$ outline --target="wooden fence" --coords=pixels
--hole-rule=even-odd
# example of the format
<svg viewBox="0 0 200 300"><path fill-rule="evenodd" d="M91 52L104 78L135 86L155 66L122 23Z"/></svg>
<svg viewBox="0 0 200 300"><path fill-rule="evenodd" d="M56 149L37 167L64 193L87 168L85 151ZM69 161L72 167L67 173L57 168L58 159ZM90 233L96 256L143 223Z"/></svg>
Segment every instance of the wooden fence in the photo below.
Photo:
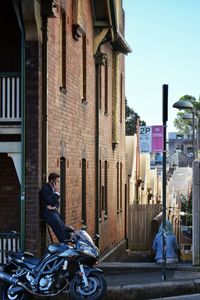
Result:
<svg viewBox="0 0 200 300"><path fill-rule="evenodd" d="M152 220L162 211L162 205L158 204L135 204L133 205L129 205L128 210L128 238L129 248L136 251L151 250L152 241L155 235L155 233L151 225Z"/></svg>

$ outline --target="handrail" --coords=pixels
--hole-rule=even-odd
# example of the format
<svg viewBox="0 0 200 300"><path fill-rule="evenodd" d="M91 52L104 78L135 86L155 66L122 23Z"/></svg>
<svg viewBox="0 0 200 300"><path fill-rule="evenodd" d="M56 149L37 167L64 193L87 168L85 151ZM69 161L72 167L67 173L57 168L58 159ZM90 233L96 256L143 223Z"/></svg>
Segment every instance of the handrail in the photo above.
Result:
<svg viewBox="0 0 200 300"><path fill-rule="evenodd" d="M11 253L20 251L20 235L19 233L14 231L9 231L11 232L4 233L0 233L0 265L5 265L7 262L7 257L10 252L12 252Z"/></svg>
<svg viewBox="0 0 200 300"><path fill-rule="evenodd" d="M0 77L20 77L20 73L18 72L0 72Z"/></svg>
<svg viewBox="0 0 200 300"><path fill-rule="evenodd" d="M20 122L21 120L21 110L20 91L20 74L16 72L6 73L8 72L1 72L0 75L0 122Z"/></svg>

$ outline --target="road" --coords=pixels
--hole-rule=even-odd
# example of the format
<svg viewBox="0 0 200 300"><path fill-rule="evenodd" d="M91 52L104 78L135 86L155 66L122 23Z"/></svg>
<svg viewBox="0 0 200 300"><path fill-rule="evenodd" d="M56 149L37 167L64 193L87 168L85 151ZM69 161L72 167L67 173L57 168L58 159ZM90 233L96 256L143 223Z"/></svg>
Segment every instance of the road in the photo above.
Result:
<svg viewBox="0 0 200 300"><path fill-rule="evenodd" d="M189 295L185 295L173 297L162 298L150 299L152 300L156 300L160 299L165 300L199 300L200 298L200 294L193 294Z"/></svg>

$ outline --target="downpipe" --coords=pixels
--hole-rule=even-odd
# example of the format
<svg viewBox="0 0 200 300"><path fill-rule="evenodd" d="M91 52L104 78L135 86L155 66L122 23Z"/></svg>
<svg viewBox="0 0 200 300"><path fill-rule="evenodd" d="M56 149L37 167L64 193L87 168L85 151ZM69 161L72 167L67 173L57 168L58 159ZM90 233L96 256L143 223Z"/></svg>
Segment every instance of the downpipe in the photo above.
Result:
<svg viewBox="0 0 200 300"><path fill-rule="evenodd" d="M0 280L2 280L14 285L18 285L19 286L26 291L34 296L45 297L51 297L59 295L63 290L67 287L68 283L60 290L56 293L46 294L45 295L36 293L31 290L22 282L17 278L13 277L13 276L6 273L2 271L0 271Z"/></svg>

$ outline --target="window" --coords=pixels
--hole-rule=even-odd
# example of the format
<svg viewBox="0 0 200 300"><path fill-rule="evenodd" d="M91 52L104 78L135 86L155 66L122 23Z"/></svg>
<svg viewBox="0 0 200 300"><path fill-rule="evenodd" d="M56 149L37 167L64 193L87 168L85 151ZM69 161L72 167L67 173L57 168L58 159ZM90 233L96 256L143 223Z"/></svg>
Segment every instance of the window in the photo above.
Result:
<svg viewBox="0 0 200 300"><path fill-rule="evenodd" d="M62 10L61 9L60 24L60 89L66 89L66 13Z"/></svg>
<svg viewBox="0 0 200 300"><path fill-rule="evenodd" d="M112 146L113 150L115 150L117 145L119 142L119 132L118 128L119 124L119 101L120 93L119 66L119 55L117 52L113 51L112 66Z"/></svg>
<svg viewBox="0 0 200 300"><path fill-rule="evenodd" d="M102 185L101 187L102 182L102 178L101 165L101 160L99 160L99 217L101 220L102 214Z"/></svg>
<svg viewBox="0 0 200 300"><path fill-rule="evenodd" d="M82 37L82 103L87 102L87 39L85 34L83 32Z"/></svg>
<svg viewBox="0 0 200 300"><path fill-rule="evenodd" d="M98 88L99 102L99 108L101 111L102 107L102 67L100 64L98 70L99 70L98 83Z"/></svg>
<svg viewBox="0 0 200 300"><path fill-rule="evenodd" d="M65 215L66 199L66 161L65 157L61 157L60 160L60 211L61 215L65 221Z"/></svg>
<svg viewBox="0 0 200 300"><path fill-rule="evenodd" d="M108 192L108 165L107 161L105 161L104 168L104 198L103 209L105 213L106 216L108 214L107 210L107 206Z"/></svg>
<svg viewBox="0 0 200 300"><path fill-rule="evenodd" d="M85 225L86 225L86 160L84 159L82 159L82 224Z"/></svg>
<svg viewBox="0 0 200 300"><path fill-rule="evenodd" d="M117 212L120 213L118 212L122 211L123 194L122 193L122 185L123 177L122 179L123 175L122 177L123 164L118 162L117 163Z"/></svg>
<svg viewBox="0 0 200 300"><path fill-rule="evenodd" d="M105 86L105 87L104 89L105 93L104 97L105 99L105 103L104 107L105 105L104 109L105 109L104 113L107 114L108 114L108 61L106 60L104 68L105 70L105 79L104 77L105 83L104 82Z"/></svg>
<svg viewBox="0 0 200 300"><path fill-rule="evenodd" d="M117 212L119 212L120 208L120 195L119 180L120 176L119 175L119 162L117 162Z"/></svg>
<svg viewBox="0 0 200 300"><path fill-rule="evenodd" d="M123 113L123 101L124 103L123 98L124 100L123 93L123 75L121 72L120 77L120 122L122 122L123 117L122 119Z"/></svg>
<svg viewBox="0 0 200 300"><path fill-rule="evenodd" d="M123 169L123 165L124 164L120 163L120 211L122 211L122 201L123 203L122 198L123 200L122 186L123 186L122 183L123 179L122 181L123 177L122 175L123 171L122 173Z"/></svg>

